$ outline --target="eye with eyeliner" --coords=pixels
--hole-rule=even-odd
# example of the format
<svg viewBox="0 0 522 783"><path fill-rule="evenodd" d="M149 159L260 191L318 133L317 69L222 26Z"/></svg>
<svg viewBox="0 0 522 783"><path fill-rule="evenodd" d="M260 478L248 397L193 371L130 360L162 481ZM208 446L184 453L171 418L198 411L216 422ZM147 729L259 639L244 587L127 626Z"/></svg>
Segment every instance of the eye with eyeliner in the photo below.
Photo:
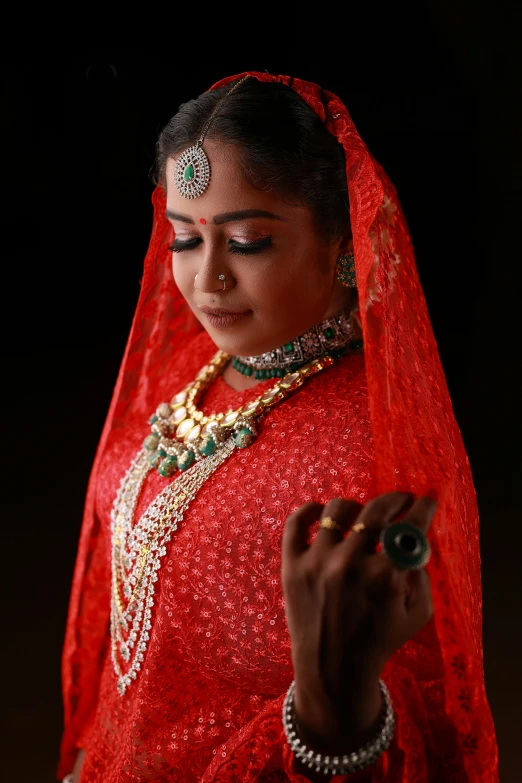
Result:
<svg viewBox="0 0 522 783"><path fill-rule="evenodd" d="M244 255L260 253L269 248L272 244L272 236L267 236L255 241L249 242L241 242L231 239L227 240L227 245L230 253ZM195 237L187 240L175 239L173 243L169 246L169 250L173 252L181 252L194 249L200 245L202 241L201 237Z"/></svg>

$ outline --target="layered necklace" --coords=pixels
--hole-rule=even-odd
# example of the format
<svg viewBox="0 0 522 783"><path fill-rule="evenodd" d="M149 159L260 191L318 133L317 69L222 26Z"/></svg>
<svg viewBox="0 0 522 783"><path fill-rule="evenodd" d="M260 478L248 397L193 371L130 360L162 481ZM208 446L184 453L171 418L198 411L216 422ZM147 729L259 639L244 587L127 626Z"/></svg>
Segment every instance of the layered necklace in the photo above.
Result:
<svg viewBox="0 0 522 783"><path fill-rule="evenodd" d="M306 379L332 365L339 356L359 350L363 344L357 337L357 315L354 309L350 315L340 314L321 323L282 348L259 357L234 357L249 369L272 373L261 377L273 377L286 368L282 378L254 400L234 410L206 415L197 406L205 390L223 371L233 357L220 350L190 383L169 402L161 402L149 421L151 431L121 482L111 514L112 562L111 609L111 628L112 656L119 694L123 695L140 670L148 644L155 588L162 557L167 553L167 545L192 501L205 482L236 449L247 448L256 439L259 420L302 385ZM167 478L177 475L156 497L135 523L134 518L141 490L147 474L154 469Z"/></svg>

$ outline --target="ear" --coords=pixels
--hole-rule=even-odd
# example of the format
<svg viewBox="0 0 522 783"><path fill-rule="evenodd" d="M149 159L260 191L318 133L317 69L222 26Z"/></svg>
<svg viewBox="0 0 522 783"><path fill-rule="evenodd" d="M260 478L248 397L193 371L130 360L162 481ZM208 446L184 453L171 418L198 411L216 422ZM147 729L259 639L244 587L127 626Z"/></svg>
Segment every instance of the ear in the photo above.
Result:
<svg viewBox="0 0 522 783"><path fill-rule="evenodd" d="M339 254L345 255L353 251L353 239L351 234L343 237L339 240L338 249Z"/></svg>

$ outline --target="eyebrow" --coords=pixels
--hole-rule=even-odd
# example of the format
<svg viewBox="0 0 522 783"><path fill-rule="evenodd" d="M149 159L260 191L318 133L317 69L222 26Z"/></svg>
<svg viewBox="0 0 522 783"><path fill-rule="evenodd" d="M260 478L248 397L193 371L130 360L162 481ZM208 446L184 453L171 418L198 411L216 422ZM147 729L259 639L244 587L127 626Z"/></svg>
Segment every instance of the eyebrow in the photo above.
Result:
<svg viewBox="0 0 522 783"><path fill-rule="evenodd" d="M255 209L249 209L219 214L213 217L213 224L218 225L230 222L236 222L252 218L267 218L286 222L286 219L279 215L265 210ZM190 224L194 224L194 220L186 215L167 210L165 214L168 219L174 220Z"/></svg>

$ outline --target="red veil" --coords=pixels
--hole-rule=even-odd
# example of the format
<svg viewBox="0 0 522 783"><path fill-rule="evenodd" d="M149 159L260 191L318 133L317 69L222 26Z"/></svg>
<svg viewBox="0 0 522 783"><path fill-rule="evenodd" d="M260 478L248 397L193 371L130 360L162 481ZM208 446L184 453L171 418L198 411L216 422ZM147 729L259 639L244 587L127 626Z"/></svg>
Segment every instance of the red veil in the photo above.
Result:
<svg viewBox="0 0 522 783"><path fill-rule="evenodd" d="M375 454L372 495L400 489L420 494L436 491L439 503L429 534L433 555L427 567L432 586L435 616L427 627L430 649L438 655L443 672L441 693L431 693L453 730L447 735L456 764L452 783L461 779L491 783L498 780L495 731L485 691L483 669L481 579L477 506L469 463L454 415L417 271L408 229L393 184L365 146L342 102L331 93L305 81L261 73L249 73L260 81L284 83L294 88L344 146L356 269L365 351L365 362ZM165 361L175 359L176 347L201 328L172 281L167 246L172 231L165 217L165 196L159 187L153 195L154 227L145 262L141 293L90 480L72 589L63 655L63 681L65 724L59 775L70 771L95 707L102 658L107 642L109 607L96 599L108 575L98 543L99 524L93 511L98 463L110 430L138 416L145 422L156 403L155 385ZM208 769L204 781L233 780L216 768L214 776ZM447 747L435 738L436 752L444 756ZM246 73L219 81L218 88ZM408 774L407 781L428 779Z"/></svg>

